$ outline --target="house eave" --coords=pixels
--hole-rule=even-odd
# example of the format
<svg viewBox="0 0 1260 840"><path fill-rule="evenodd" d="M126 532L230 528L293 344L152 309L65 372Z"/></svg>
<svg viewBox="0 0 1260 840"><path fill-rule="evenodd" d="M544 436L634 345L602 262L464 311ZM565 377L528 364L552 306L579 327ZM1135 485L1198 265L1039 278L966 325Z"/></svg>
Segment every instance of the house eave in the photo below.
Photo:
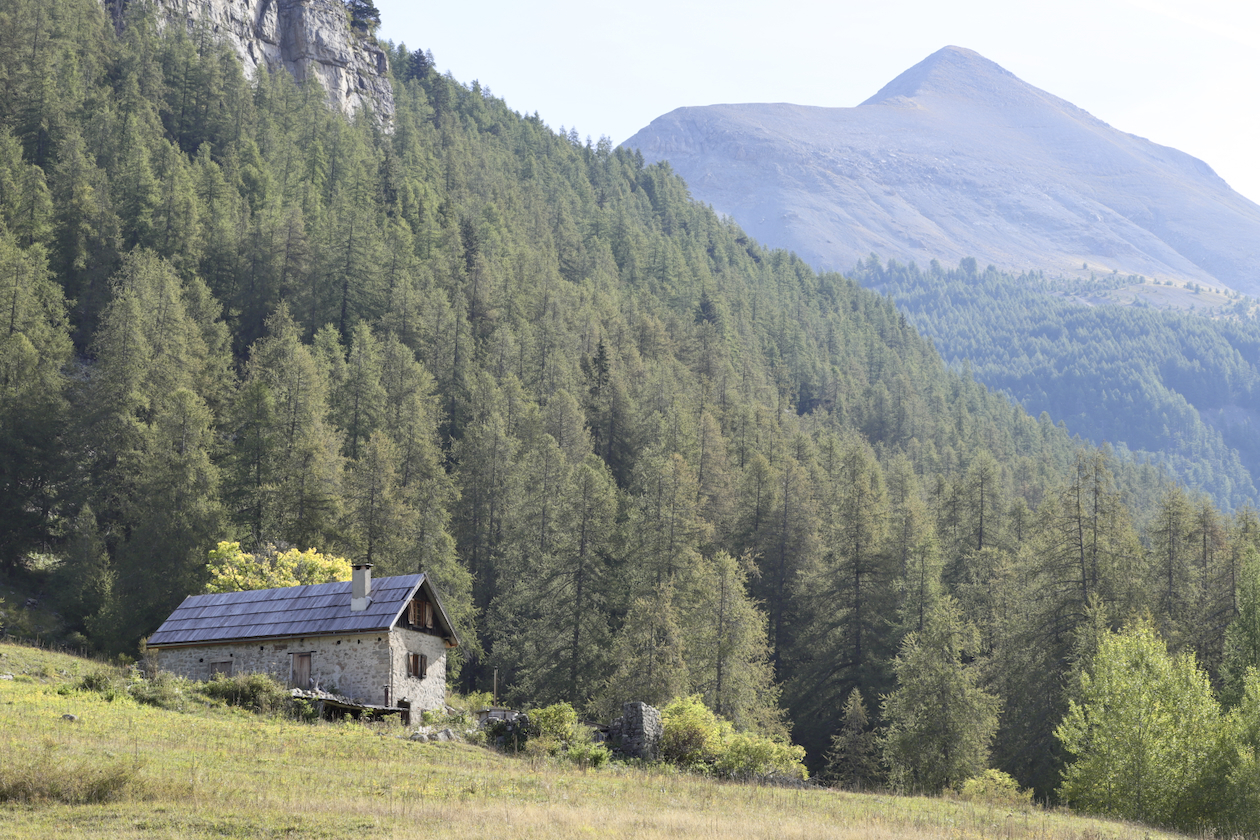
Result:
<svg viewBox="0 0 1260 840"><path fill-rule="evenodd" d="M198 640L185 642L147 643L146 648L150 650L157 650L239 644L250 644L289 641L296 639L319 638L354 637L385 634L390 632L392 628L379 628L350 632L341 631L335 632L315 632L300 634Z"/></svg>

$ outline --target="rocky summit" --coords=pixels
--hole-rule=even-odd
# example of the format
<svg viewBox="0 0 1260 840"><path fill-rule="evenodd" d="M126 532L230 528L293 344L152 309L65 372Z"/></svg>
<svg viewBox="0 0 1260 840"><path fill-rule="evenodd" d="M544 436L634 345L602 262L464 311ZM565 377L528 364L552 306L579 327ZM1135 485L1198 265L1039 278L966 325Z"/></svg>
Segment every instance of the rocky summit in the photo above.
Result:
<svg viewBox="0 0 1260 840"><path fill-rule="evenodd" d="M1202 160L1116 129L1069 103L1030 85L973 51L950 45L910 68L856 108L828 108L781 104L744 104L681 108L660 117L625 142L651 161L666 160L687 180L693 195L727 214L763 243L792 249L817 267L845 271L872 253L906 262L955 261L966 256L1010 270L1040 269L1050 273L1097 271L1216 283L1255 295L1260 289L1260 207L1234 191Z"/></svg>
<svg viewBox="0 0 1260 840"><path fill-rule="evenodd" d="M352 30L342 0L156 0L155 4L163 21L184 23L194 33L199 25L207 27L211 36L225 40L240 55L247 76L252 77L260 66L271 72L288 71L299 82L315 77L327 92L330 105L349 115L369 106L379 119L388 120L395 109L385 53L372 39Z"/></svg>

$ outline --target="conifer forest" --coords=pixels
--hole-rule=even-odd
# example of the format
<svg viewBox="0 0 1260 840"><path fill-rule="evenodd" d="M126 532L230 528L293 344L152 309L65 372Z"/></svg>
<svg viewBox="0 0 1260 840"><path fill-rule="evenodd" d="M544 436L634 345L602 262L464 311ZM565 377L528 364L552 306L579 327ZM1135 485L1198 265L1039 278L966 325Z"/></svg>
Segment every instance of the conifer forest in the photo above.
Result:
<svg viewBox="0 0 1260 840"><path fill-rule="evenodd" d="M668 166L516 112L481 85L438 74L425 51L386 44L396 105L392 120L330 110L323 89L281 73L245 78L236 54L206 33L162 29L138 0L118 25L97 0L0 1L0 575L42 574L73 630L102 653L132 653L185 596L206 590L208 553L224 541L258 553L308 549L373 564L376 576L428 572L462 638L449 688L487 691L496 668L501 698L522 706L568 701L587 717L607 720L629 698L660 705L693 694L737 727L803 744L817 779L934 793L995 767L1047 800L1185 829L1260 833L1260 515L1246 503L1227 508L1127 450L1087 445L1061 417L1035 416L944 360L887 297L760 244L695 200Z"/></svg>

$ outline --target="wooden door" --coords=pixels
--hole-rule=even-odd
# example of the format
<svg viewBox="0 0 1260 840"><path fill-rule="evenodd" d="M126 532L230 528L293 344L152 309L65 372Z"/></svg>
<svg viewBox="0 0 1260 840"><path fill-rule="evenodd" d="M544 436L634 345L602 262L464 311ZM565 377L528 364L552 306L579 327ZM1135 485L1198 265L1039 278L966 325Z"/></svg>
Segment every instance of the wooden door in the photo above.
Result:
<svg viewBox="0 0 1260 840"><path fill-rule="evenodd" d="M306 689L311 688L311 653L300 653L292 655L292 664L291 687Z"/></svg>

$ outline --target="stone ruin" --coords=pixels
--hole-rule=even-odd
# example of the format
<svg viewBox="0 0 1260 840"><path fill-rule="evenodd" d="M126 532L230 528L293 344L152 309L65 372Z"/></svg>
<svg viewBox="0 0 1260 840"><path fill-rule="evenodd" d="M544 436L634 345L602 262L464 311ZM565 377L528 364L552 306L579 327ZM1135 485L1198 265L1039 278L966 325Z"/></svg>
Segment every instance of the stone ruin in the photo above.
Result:
<svg viewBox="0 0 1260 840"><path fill-rule="evenodd" d="M623 704L623 714L609 725L608 741L614 750L624 757L651 760L659 760L663 729L661 714L659 710L643 702L632 702Z"/></svg>

